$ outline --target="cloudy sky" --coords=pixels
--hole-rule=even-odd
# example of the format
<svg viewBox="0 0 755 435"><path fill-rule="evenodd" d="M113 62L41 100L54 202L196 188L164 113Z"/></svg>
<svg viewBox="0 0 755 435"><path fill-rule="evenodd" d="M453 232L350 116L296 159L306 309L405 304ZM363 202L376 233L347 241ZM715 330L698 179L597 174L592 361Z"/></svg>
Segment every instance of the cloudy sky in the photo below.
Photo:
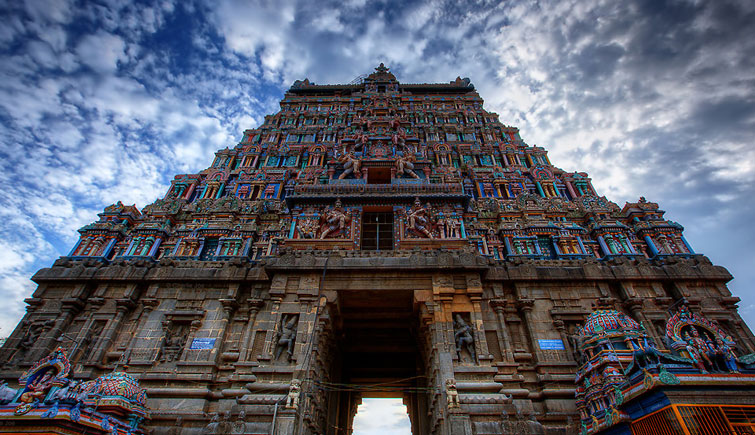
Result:
<svg viewBox="0 0 755 435"><path fill-rule="evenodd" d="M293 80L306 78L317 83L347 83L384 61L402 82L447 82L459 76L470 77L491 110L500 113L502 122L519 127L526 142L548 148L552 162L565 170L589 172L598 191L619 204L644 196L660 203L669 218L683 224L692 247L733 272L732 291L742 298L741 314L755 326L754 263L755 157L755 3L750 0L617 1L613 0L467 2L271 1L192 0L152 2L125 0L75 1L12 0L0 6L0 188L0 294L6 302L0 314L0 336L7 336L24 311L22 300L34 290L29 276L69 250L77 239L76 229L94 220L99 210L116 201L143 206L165 193L173 174L199 171L210 164L214 150L237 144L244 129L256 126L276 105Z"/></svg>

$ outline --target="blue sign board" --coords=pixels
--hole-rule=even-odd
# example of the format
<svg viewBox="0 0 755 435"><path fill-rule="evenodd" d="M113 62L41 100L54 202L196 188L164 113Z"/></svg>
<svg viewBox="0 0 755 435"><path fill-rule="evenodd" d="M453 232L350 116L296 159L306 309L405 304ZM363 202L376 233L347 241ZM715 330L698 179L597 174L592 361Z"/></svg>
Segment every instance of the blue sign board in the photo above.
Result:
<svg viewBox="0 0 755 435"><path fill-rule="evenodd" d="M192 350L213 349L215 344L216 340L215 338L194 338L189 349Z"/></svg>
<svg viewBox="0 0 755 435"><path fill-rule="evenodd" d="M540 349L545 350L564 350L565 348L562 340L558 339L539 339L538 341Z"/></svg>

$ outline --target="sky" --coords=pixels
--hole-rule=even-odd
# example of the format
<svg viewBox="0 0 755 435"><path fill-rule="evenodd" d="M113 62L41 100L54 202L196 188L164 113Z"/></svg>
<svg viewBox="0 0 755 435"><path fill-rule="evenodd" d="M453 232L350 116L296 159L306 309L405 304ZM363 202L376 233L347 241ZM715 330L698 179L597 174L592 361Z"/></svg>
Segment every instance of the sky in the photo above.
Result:
<svg viewBox="0 0 755 435"><path fill-rule="evenodd" d="M730 289L741 298L740 314L755 326L755 264L753 260L755 200L755 3L750 0L626 0L417 2L349 0L334 2L287 0L266 1L200 0L133 1L0 0L0 183L0 296L6 301L0 311L0 337L7 336L24 313L23 301L35 288L29 277L68 252L77 240L77 229L94 220L104 207L118 201L143 207L165 193L174 174L196 172L210 165L215 150L238 144L244 129L258 126L266 114L274 113L283 94L294 80L308 78L317 84L347 83L384 62L401 82L445 82L468 76L485 101L487 110L498 112L503 123L519 127L525 142L547 148L552 163L567 171L588 171L598 192L621 206L642 196L661 205L667 217L682 224L691 246L734 274Z"/></svg>
<svg viewBox="0 0 755 435"><path fill-rule="evenodd" d="M354 435L409 435L411 432L411 425L405 404L403 404L402 399L378 398L364 398L359 406L353 422L354 426L353 431Z"/></svg>

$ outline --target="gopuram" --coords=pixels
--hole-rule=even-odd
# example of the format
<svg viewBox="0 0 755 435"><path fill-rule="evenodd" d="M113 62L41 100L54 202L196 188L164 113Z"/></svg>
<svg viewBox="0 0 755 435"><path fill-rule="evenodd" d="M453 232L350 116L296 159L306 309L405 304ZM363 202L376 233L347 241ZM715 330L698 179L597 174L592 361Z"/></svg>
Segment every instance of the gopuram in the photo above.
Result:
<svg viewBox="0 0 755 435"><path fill-rule="evenodd" d="M382 63L373 73L347 85L322 85L297 80L280 103L281 110L244 134L237 146L218 151L209 169L176 176L164 197L141 209L118 202L104 209L97 221L80 229L80 240L70 253L33 276L38 288L27 301L28 311L0 351L0 433L133 434L350 434L359 401L368 397L399 397L406 403L414 435L561 434L755 434L755 338L737 313L738 299L725 287L731 274L693 251L679 224L666 219L658 204L642 199L620 207L597 193L587 174L553 167L544 148L526 145L517 131L486 110L469 78L438 84L402 84Z"/></svg>

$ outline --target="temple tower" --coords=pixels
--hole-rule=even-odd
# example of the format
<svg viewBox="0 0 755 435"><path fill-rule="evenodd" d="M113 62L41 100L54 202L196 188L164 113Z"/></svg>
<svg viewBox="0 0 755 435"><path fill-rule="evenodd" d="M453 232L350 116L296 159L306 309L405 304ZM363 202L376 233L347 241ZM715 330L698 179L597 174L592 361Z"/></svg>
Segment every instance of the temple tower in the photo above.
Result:
<svg viewBox="0 0 755 435"><path fill-rule="evenodd" d="M218 151L210 167L195 174L176 175L164 197L141 209L118 202L104 209L97 221L80 229L81 238L68 255L32 277L39 287L29 299L27 312L0 352L0 376L15 390L0 410L9 427L23 421L12 413L28 386L17 380L60 346L71 366L66 379L88 381L116 371L125 373L120 381L144 386L150 420L142 423L156 434L181 433L350 434L358 403L369 397L398 397L405 400L415 435L630 433L654 425L655 411L677 416L690 434L691 423L679 411L696 404L695 415L716 411L728 430L755 430L755 418L737 423L731 407L746 415L755 415L746 399L755 389L755 338L736 312L739 299L728 292L729 273L692 249L679 224L666 219L658 204L641 199L620 207L599 194L586 173L565 171L551 164L545 149L525 144L515 127L504 125L488 110L468 78L444 83L403 84L382 63L372 74L353 84L321 85L297 80L280 101L280 112L267 116L259 127L245 131L237 145ZM57 405L53 390L40 389L38 406L76 407L74 400Z"/></svg>

